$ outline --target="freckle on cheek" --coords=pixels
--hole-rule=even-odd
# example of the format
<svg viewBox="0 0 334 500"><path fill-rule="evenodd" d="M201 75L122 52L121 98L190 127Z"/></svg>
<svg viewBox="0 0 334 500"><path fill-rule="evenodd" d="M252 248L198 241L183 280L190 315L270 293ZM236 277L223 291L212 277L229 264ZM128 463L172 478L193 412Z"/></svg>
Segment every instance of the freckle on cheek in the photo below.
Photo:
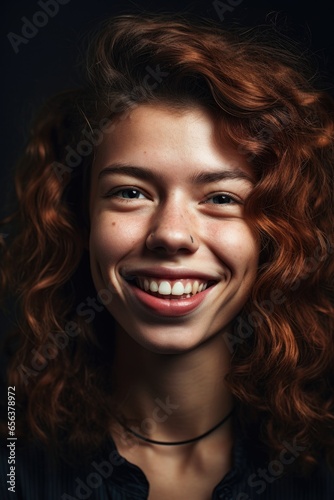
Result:
<svg viewBox="0 0 334 500"><path fill-rule="evenodd" d="M115 226L116 224L116 222L112 222L112 226Z"/></svg>

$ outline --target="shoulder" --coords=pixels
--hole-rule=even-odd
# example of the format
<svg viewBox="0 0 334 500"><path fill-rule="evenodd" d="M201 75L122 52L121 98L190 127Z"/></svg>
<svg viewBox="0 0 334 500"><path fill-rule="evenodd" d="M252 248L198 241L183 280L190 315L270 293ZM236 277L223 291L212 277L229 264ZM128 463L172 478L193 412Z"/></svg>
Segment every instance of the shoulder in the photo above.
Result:
<svg viewBox="0 0 334 500"><path fill-rule="evenodd" d="M6 444L0 449L0 475L4 478L12 478L12 488L10 491L11 484L4 480L0 486L0 500L76 500L80 499L101 500L106 500L110 498L110 491L114 497L123 498L134 498L124 493L124 479L128 477L125 461L118 453L112 442L108 441L102 449L97 452L94 458L81 454L79 465L71 465L64 460L54 457L48 448L43 446L36 442L22 445L14 444L12 455Z"/></svg>
<svg viewBox="0 0 334 500"><path fill-rule="evenodd" d="M283 498L286 500L333 500L334 496L334 471L323 461L310 472L305 475L300 475L291 471L281 463L277 461L273 461L266 464L266 467L256 469L252 475L247 478L248 486L254 495L260 498L274 500L280 500Z"/></svg>
<svg viewBox="0 0 334 500"><path fill-rule="evenodd" d="M334 500L334 469L329 466L324 458L320 459L318 465L305 474L298 473L297 465L298 451L291 446L289 446L290 453L281 454L275 459L270 459L262 453L256 453L256 445L251 448L247 447L240 448L239 452L240 471L239 478L234 492L235 496L238 500L248 500L258 498L264 500Z"/></svg>
<svg viewBox="0 0 334 500"><path fill-rule="evenodd" d="M19 446L18 441L11 441L11 446L7 443L1 448L0 457L0 469L1 477L5 477L7 481L3 481L0 487L0 498L8 500L76 500L76 491L77 481L80 477L80 471L59 459L55 459L47 449L36 443L32 443Z"/></svg>

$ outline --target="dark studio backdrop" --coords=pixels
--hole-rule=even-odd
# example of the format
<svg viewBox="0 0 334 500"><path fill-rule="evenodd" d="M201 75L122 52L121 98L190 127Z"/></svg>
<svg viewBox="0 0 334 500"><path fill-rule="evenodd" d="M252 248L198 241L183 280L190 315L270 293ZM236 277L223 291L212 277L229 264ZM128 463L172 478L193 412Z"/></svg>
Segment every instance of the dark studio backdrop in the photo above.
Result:
<svg viewBox="0 0 334 500"><path fill-rule="evenodd" d="M214 20L222 24L235 22L249 26L265 23L276 18L286 34L301 42L316 55L320 72L324 73L324 85L334 95L334 49L332 17L333 0L312 0L307 3L303 0L292 1L228 0L219 1L209 0L186 1L182 0L145 1L141 0L36 0L8 2L1 6L1 11L2 93L1 136L2 142L0 172L0 218L6 214L6 198L12 189L12 167L23 147L29 128L29 123L37 107L51 94L77 84L77 62L83 39L96 24L106 17L121 13L153 11L158 12L175 11L203 16ZM6 322L0 315L0 332Z"/></svg>

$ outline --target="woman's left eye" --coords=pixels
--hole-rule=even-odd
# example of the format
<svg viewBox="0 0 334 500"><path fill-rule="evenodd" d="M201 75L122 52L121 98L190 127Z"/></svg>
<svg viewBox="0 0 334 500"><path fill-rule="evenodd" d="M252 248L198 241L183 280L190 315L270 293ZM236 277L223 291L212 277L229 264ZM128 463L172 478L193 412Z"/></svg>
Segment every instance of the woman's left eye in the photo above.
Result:
<svg viewBox="0 0 334 500"><path fill-rule="evenodd" d="M206 202L207 203L211 201L211 203L216 204L231 204L238 203L238 200L227 194L217 194L207 199Z"/></svg>

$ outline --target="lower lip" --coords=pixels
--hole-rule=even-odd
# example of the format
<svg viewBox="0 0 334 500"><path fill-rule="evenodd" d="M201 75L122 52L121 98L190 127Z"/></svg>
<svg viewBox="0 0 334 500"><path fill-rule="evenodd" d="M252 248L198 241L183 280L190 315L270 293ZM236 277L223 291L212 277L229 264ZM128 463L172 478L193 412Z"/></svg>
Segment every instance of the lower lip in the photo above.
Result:
<svg viewBox="0 0 334 500"><path fill-rule="evenodd" d="M200 292L189 298L181 299L163 299L149 294L133 284L126 282L135 297L142 305L160 315L171 317L177 317L185 315L195 310L204 300L208 294L213 289L215 285L211 286L204 291Z"/></svg>

